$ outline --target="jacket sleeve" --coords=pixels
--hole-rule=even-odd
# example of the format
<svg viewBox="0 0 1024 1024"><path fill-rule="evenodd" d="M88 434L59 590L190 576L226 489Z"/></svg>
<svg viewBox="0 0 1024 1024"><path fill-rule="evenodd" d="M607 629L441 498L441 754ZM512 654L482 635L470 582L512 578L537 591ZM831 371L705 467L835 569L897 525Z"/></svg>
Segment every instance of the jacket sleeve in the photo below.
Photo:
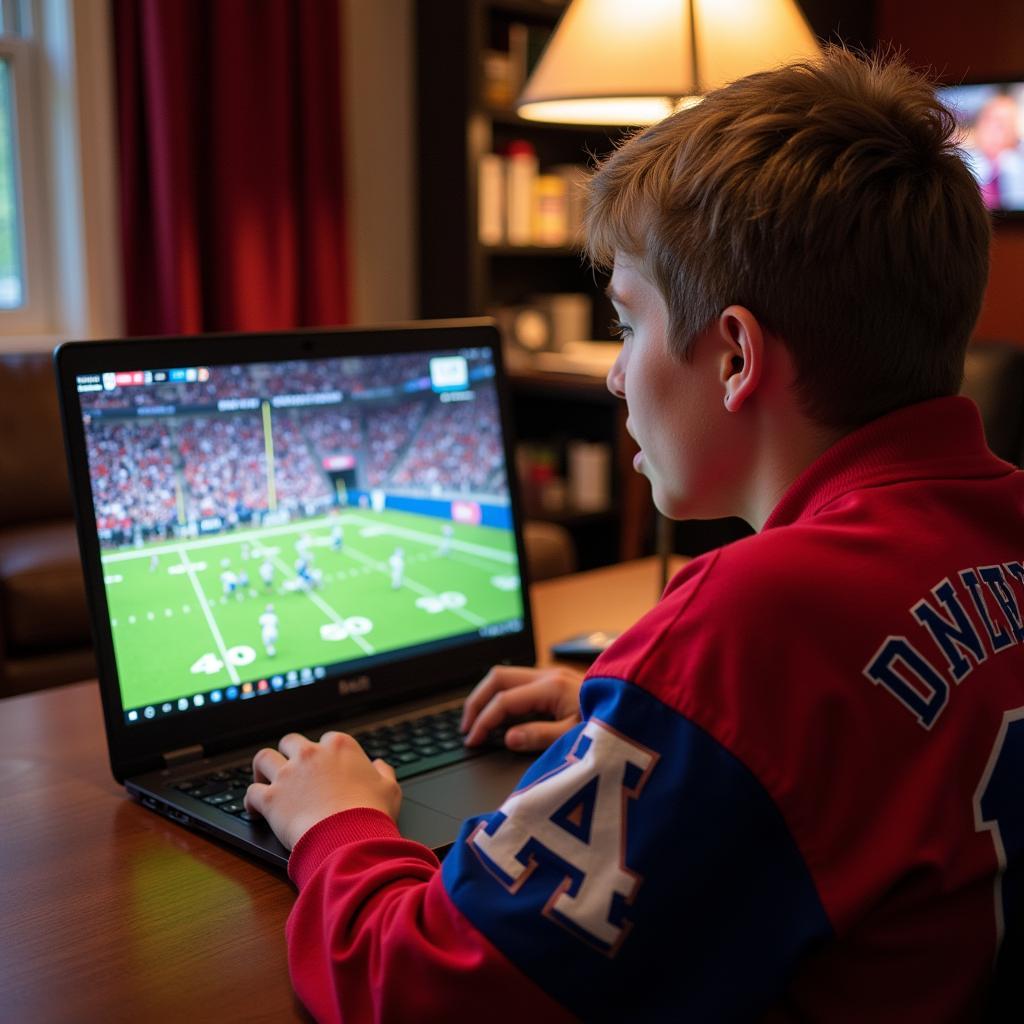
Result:
<svg viewBox="0 0 1024 1024"><path fill-rule="evenodd" d="M717 740L645 690L620 678L590 677L581 692L583 722L546 751L499 810L467 823L441 869L446 888L458 910L502 953L562 1005L587 1021L756 1020L780 997L798 961L833 933L807 864L762 782Z"/></svg>
<svg viewBox="0 0 1024 1024"><path fill-rule="evenodd" d="M348 811L316 826L295 846L291 871L301 890L287 930L294 987L318 1020L496 1021L750 1019L768 1008L781 992L798 958L832 932L807 868L775 805L755 777L718 742L645 691L618 678L590 678L582 690L583 721L536 760L499 810L466 821L441 870L429 850L400 838L387 816L368 811Z"/></svg>
<svg viewBox="0 0 1024 1024"><path fill-rule="evenodd" d="M444 891L436 857L427 847L401 838L392 820L377 810L357 809L332 816L313 827L297 842L289 863L289 874L300 890L286 928L290 974L296 993L318 1022L433 1021L485 1020L491 1022L570 1021L574 1018L506 960L454 907ZM514 999L495 998L495 993L514 993Z"/></svg>

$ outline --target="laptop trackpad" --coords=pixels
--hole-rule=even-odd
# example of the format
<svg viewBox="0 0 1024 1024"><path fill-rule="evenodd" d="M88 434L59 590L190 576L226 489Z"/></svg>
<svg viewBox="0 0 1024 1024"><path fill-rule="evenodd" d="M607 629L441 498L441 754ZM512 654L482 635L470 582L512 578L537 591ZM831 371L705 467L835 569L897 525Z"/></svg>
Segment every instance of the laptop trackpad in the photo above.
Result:
<svg viewBox="0 0 1024 1024"><path fill-rule="evenodd" d="M417 841L436 851L446 847L452 843L457 835L461 824L461 820L407 798L403 800L397 826L403 837Z"/></svg>
<svg viewBox="0 0 1024 1024"><path fill-rule="evenodd" d="M403 783L403 792L407 798L456 818L460 821L471 816L496 810L514 789L533 758L504 751L457 764L430 775Z"/></svg>

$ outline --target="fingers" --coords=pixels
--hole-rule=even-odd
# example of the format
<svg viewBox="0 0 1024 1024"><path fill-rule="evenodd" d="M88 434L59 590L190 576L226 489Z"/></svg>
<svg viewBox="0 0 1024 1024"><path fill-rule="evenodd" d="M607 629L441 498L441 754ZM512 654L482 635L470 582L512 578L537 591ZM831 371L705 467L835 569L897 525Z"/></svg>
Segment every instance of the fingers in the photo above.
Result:
<svg viewBox="0 0 1024 1024"><path fill-rule="evenodd" d="M253 782L248 788L244 797L243 802L245 809L250 813L254 813L266 817L265 809L266 803L266 796L269 789L269 785L257 782Z"/></svg>
<svg viewBox="0 0 1024 1024"><path fill-rule="evenodd" d="M472 725L479 714L498 692L526 684L537 678L538 672L537 668L516 666L494 666L468 696L464 704L460 728L461 732L466 733Z"/></svg>
<svg viewBox="0 0 1024 1024"><path fill-rule="evenodd" d="M546 675L542 675L531 682L497 692L476 717L465 739L467 745L472 746L483 742L491 731L510 718L531 715L551 714L557 710L562 696L557 680Z"/></svg>
<svg viewBox="0 0 1024 1024"><path fill-rule="evenodd" d="M371 762L373 766L382 777L391 782L397 782L397 776L394 768L380 757Z"/></svg>
<svg viewBox="0 0 1024 1024"><path fill-rule="evenodd" d="M291 733L283 736L278 745L278 750L263 748L254 755L252 766L254 782L247 791L244 801L247 810L265 816L266 793L268 786L276 780L281 769L289 760L301 754L304 749L313 746L312 742L300 734Z"/></svg>
<svg viewBox="0 0 1024 1024"><path fill-rule="evenodd" d="M298 733L288 733L278 742L278 748L283 755L288 759L292 759L301 755L306 748L312 748L315 744L304 736Z"/></svg>
<svg viewBox="0 0 1024 1024"><path fill-rule="evenodd" d="M243 802L246 809L251 813L257 813L266 818L267 792L270 784L276 779L281 769L287 762L286 756L277 750L263 748L257 752L253 759L253 772L254 782L248 788ZM287 740L289 751L296 748L295 739L302 740L308 743L305 738L293 733L283 737L279 744L280 750L285 750Z"/></svg>
<svg viewBox="0 0 1024 1024"><path fill-rule="evenodd" d="M363 754L361 745L349 734L334 730L330 730L320 735L319 744L334 753L349 749L356 750Z"/></svg>
<svg viewBox="0 0 1024 1024"><path fill-rule="evenodd" d="M545 750L557 739L579 723L579 716L570 716L555 722L536 722L520 724L509 729L505 734L504 740L507 747L517 752L530 752Z"/></svg>
<svg viewBox="0 0 1024 1024"><path fill-rule="evenodd" d="M253 760L254 781L247 790L243 803L248 811L263 816L284 844L290 847L299 834L296 822L309 825L310 807L347 809L345 800L338 797L346 788L361 793L358 773L369 771L370 762L356 740L346 733L327 731L315 742L298 733L290 733L280 740L277 750L266 748L259 750ZM374 801L376 790L371 786L366 806L379 806L396 819L401 800L401 791L393 771L381 761L376 767L376 774L389 783L385 806Z"/></svg>
<svg viewBox="0 0 1024 1024"><path fill-rule="evenodd" d="M273 782L281 768L286 762L286 758L277 751L269 748L265 748L258 751L253 759L253 774L255 782L264 783Z"/></svg>

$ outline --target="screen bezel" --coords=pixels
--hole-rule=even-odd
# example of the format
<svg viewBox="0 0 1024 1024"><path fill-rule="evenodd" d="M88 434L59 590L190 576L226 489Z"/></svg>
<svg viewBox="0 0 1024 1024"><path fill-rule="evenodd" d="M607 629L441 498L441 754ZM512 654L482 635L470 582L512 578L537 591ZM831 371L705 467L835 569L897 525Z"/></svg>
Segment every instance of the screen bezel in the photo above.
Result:
<svg viewBox="0 0 1024 1024"><path fill-rule="evenodd" d="M936 89L947 89L974 86L989 86L1000 87L1014 85L1024 85L1024 74L1012 77L990 77L959 80L954 82L946 81L939 81L935 83ZM1024 220L1024 209L1010 208L996 208L992 209L985 207L991 217L994 224ZM936 93L941 102L953 114L952 108Z"/></svg>
<svg viewBox="0 0 1024 1024"><path fill-rule="evenodd" d="M332 717L362 714L399 701L415 699L481 675L494 663L528 664L536 660L522 527L522 510L515 470L510 405L498 331L490 319L462 319L376 326L251 333L231 333L70 342L59 345L54 354L59 399L81 557L83 564L112 771L118 780L164 765L164 754L199 745L207 755ZM103 577L77 375L115 370L142 370L191 365L225 365L487 347L495 367L494 383L500 412L514 532L522 582L523 630L518 632L424 653L398 664L377 665L354 673L371 677L370 691L341 696L337 683L351 675L332 672L317 683L242 702L205 706L177 715L130 724L125 721Z"/></svg>

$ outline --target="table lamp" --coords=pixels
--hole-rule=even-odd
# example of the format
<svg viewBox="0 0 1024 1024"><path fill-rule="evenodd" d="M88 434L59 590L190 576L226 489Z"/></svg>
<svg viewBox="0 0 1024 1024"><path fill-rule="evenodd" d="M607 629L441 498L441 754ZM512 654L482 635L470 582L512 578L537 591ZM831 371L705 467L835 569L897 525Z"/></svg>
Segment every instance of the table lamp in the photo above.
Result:
<svg viewBox="0 0 1024 1024"><path fill-rule="evenodd" d="M519 115L526 119L560 123L610 125L644 125L656 122L675 110L699 102L702 94L743 76L793 60L812 58L820 52L815 37L794 0L571 0L516 104Z"/></svg>

